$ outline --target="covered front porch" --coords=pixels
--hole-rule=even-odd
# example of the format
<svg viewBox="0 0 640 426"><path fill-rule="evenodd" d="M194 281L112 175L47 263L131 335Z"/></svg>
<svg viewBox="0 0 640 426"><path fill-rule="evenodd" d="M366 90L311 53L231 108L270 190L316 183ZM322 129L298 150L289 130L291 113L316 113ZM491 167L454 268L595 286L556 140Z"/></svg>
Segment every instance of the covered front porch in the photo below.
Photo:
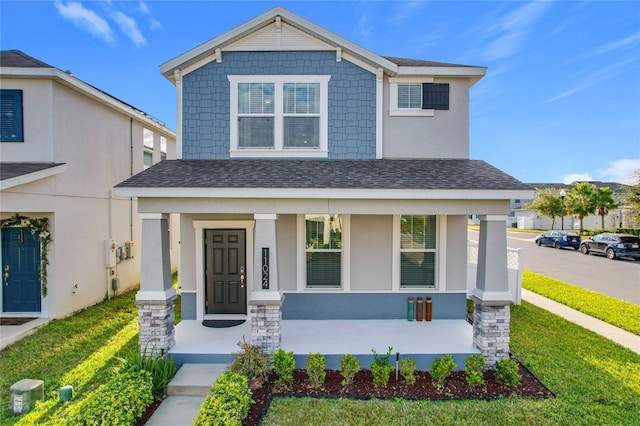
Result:
<svg viewBox="0 0 640 426"><path fill-rule="evenodd" d="M287 351L293 351L296 359L296 368L306 368L307 356L311 352L323 354L327 361L327 369L339 369L340 360L343 355L348 353L357 356L363 368L367 368L373 360L372 349L383 356L390 345L393 349L392 363L395 359L395 353L399 352L401 358L414 358L418 360L417 369L429 371L432 361L446 354L452 354L459 370L464 368L464 358L481 352L473 346L473 327L465 320L406 321L397 319L395 320L282 320L281 325L281 347ZM203 326L201 322L196 320L184 320L176 325L175 344L168 352L179 366L185 363L231 363L235 353L240 352L237 343L251 338L251 325L249 321L235 327L223 328L212 328Z"/></svg>

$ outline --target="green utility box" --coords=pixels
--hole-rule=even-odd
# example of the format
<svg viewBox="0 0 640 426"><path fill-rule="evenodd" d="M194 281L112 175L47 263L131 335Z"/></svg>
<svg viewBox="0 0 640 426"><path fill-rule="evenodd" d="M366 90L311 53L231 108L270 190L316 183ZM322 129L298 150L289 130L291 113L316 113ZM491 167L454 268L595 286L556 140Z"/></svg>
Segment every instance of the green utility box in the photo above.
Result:
<svg viewBox="0 0 640 426"><path fill-rule="evenodd" d="M9 396L9 410L15 414L21 414L29 411L35 406L35 401L44 399L44 381L31 379L22 379L11 386Z"/></svg>

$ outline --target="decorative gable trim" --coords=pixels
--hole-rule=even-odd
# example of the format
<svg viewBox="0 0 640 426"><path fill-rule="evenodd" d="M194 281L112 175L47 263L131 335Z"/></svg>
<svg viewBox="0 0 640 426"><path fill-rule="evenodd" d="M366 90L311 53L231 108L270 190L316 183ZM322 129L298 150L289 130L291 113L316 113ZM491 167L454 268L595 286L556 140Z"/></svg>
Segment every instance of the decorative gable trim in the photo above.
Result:
<svg viewBox="0 0 640 426"><path fill-rule="evenodd" d="M287 24L282 24L278 16L276 22L264 28L257 31L253 34L225 47L223 51L280 51L284 50L317 51L335 50L335 47Z"/></svg>

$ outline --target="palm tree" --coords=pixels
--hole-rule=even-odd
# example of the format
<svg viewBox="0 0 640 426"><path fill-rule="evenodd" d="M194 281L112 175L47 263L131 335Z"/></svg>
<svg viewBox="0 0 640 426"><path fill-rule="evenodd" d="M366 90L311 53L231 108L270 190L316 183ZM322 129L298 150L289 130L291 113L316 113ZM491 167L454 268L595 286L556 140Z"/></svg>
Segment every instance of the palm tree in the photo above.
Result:
<svg viewBox="0 0 640 426"><path fill-rule="evenodd" d="M611 210L616 208L618 204L613 198L613 191L608 188L598 188L595 194L596 202L596 206L598 214L601 218L601 228L604 229L604 218L609 212Z"/></svg>
<svg viewBox="0 0 640 426"><path fill-rule="evenodd" d="M574 185L571 191L567 195L566 200L566 210L568 214L578 215L580 224L580 234L583 230L583 217L594 214L596 210L596 187L588 182L582 182Z"/></svg>

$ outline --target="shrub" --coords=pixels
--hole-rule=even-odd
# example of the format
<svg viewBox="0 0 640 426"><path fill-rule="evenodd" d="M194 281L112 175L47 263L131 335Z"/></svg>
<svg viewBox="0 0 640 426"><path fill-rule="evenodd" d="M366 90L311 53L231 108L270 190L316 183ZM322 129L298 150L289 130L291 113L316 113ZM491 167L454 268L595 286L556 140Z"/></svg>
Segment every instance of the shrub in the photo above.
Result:
<svg viewBox="0 0 640 426"><path fill-rule="evenodd" d="M496 381L499 383L514 386L519 386L522 376L519 372L519 367L518 363L515 359L511 358L505 358L496 362Z"/></svg>
<svg viewBox="0 0 640 426"><path fill-rule="evenodd" d="M370 364L370 368L372 373L373 379L373 383L377 386L386 386L389 380L389 375L394 369L390 362L392 347L389 347L387 352L385 356L379 356L373 348L372 351L374 357L374 361Z"/></svg>
<svg viewBox="0 0 640 426"><path fill-rule="evenodd" d="M244 376L249 380L251 380L259 377L265 379L269 370L268 359L268 355L264 352L260 346L249 343L243 339L243 342L238 342L238 345L242 350L234 355L236 355L230 367L231 371L238 373Z"/></svg>
<svg viewBox="0 0 640 426"><path fill-rule="evenodd" d="M74 425L129 425L136 424L146 409L154 400L152 392L152 378L150 373L146 371L138 372L119 372L106 384L101 386L84 400L68 407L66 423Z"/></svg>
<svg viewBox="0 0 640 426"><path fill-rule="evenodd" d="M416 382L415 372L417 361L415 358L404 358L399 361L399 368L402 375L406 384L411 385Z"/></svg>
<svg viewBox="0 0 640 426"><path fill-rule="evenodd" d="M355 376L360 369L360 364L357 358L350 354L345 354L342 358L340 364L340 373L345 378L341 381L342 386L347 386L351 384Z"/></svg>
<svg viewBox="0 0 640 426"><path fill-rule="evenodd" d="M442 389L445 380L451 373L455 369L456 365L451 354L448 354L443 357L434 360L431 366L430 376L434 379L437 389Z"/></svg>
<svg viewBox="0 0 640 426"><path fill-rule="evenodd" d="M293 352L286 352L282 349L279 349L273 356L273 362L274 368L279 378L276 380L276 384L282 384L284 383L289 384L293 383L293 372L295 368L295 361L294 357Z"/></svg>
<svg viewBox="0 0 640 426"><path fill-rule="evenodd" d="M308 362L306 370L309 381L312 386L317 387L323 385L325 381L326 374L325 370L326 366L326 360L324 356L318 353L310 353L308 357Z"/></svg>
<svg viewBox="0 0 640 426"><path fill-rule="evenodd" d="M118 371L129 372L134 372L147 371L151 374L152 380L152 392L155 399L160 401L166 394L168 384L175 375L177 370L174 360L175 359L157 354L142 354L137 348L135 351L126 355L122 358L117 358L121 365L117 369Z"/></svg>
<svg viewBox="0 0 640 426"><path fill-rule="evenodd" d="M208 396L200 407L198 414L193 424L199 426L240 426L244 418L248 415L250 407L252 403L251 392L248 386L248 379L244 376L236 372L228 371L220 375L212 387L212 394Z"/></svg>
<svg viewBox="0 0 640 426"><path fill-rule="evenodd" d="M484 368L486 363L484 358L482 354L478 354L474 355L471 355L465 359L465 371L466 375L465 378L468 384L473 387L474 386L482 385L485 383L483 373Z"/></svg>

